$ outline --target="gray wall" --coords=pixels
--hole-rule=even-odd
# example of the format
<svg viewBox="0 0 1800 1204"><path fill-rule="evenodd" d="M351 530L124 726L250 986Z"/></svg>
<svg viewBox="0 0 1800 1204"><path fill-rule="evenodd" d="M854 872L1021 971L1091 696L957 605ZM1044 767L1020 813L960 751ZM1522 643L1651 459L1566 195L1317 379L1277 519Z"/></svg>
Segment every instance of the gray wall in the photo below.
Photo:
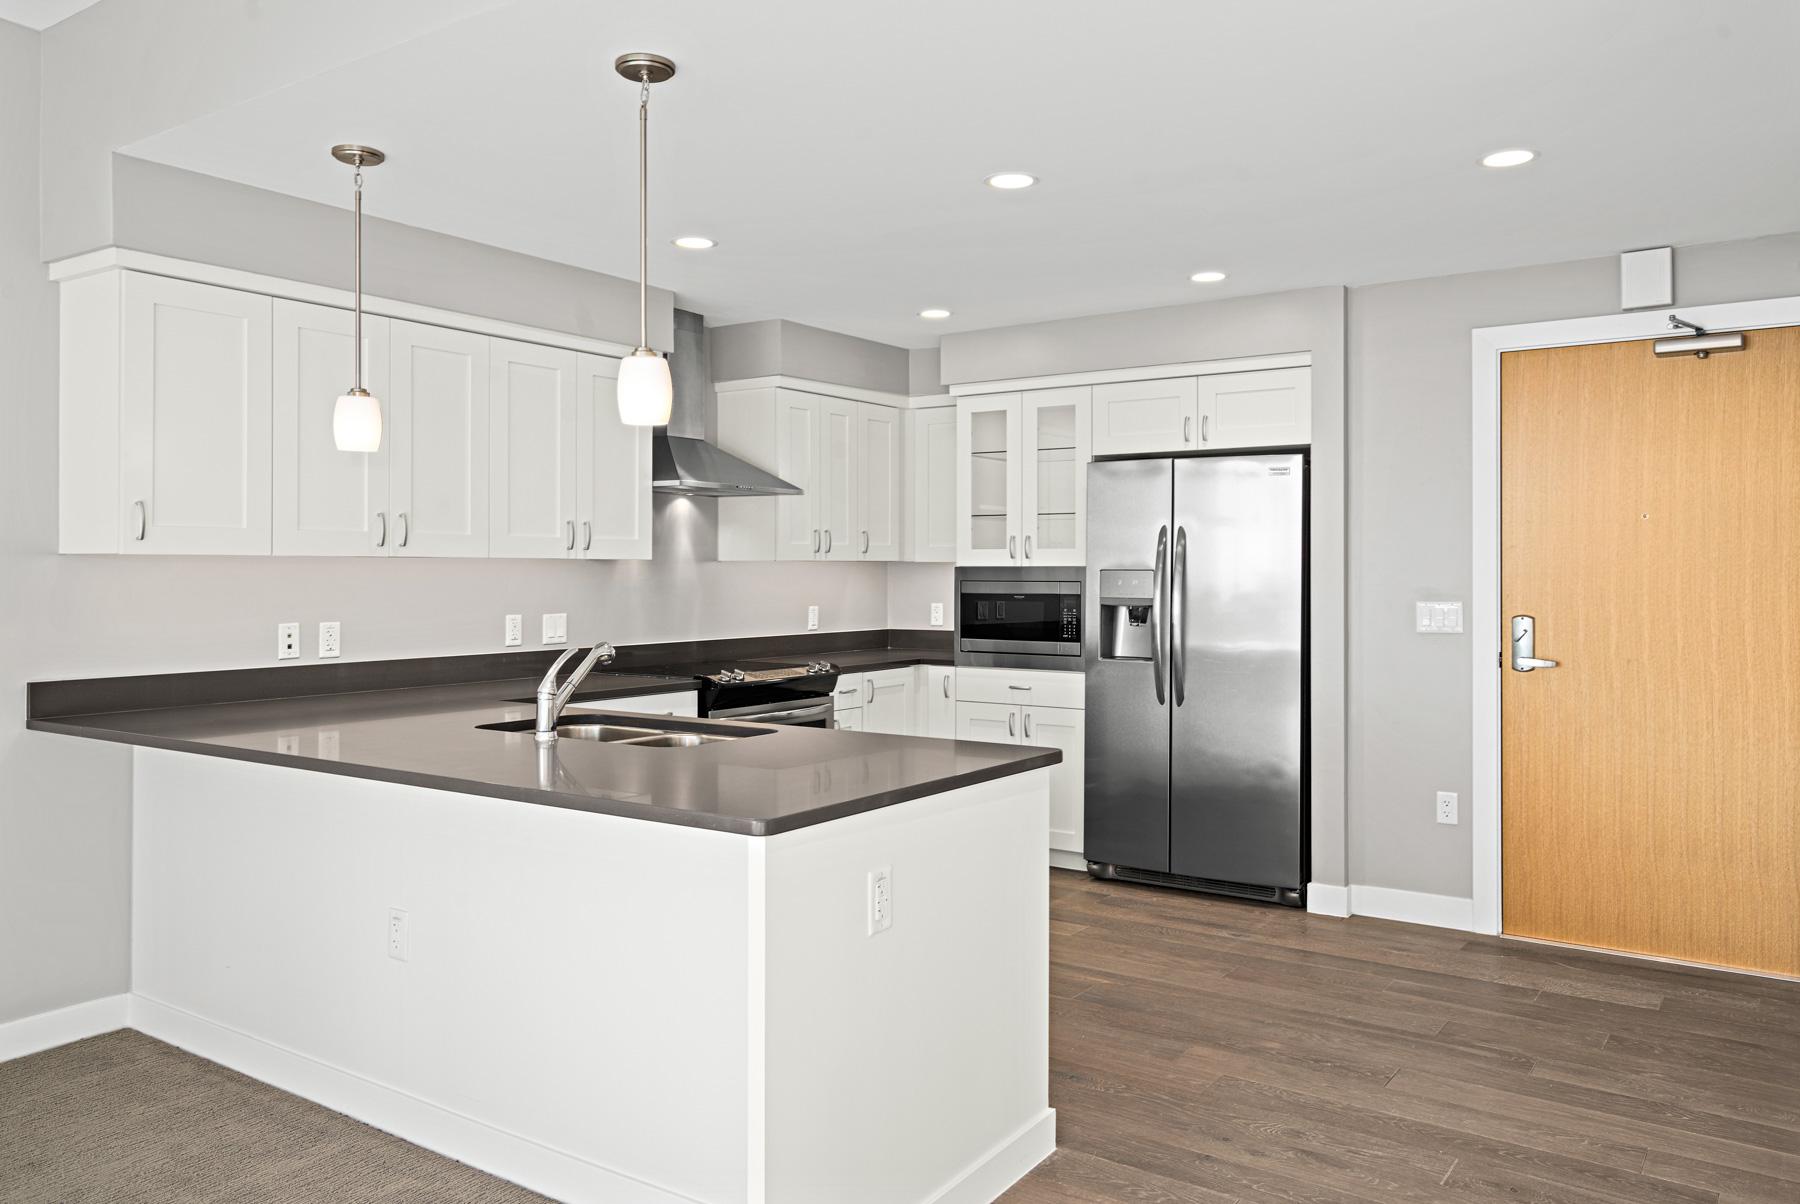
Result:
<svg viewBox="0 0 1800 1204"><path fill-rule="evenodd" d="M941 380L941 352L938 348L912 349L908 354L908 394L915 397L936 395L944 392Z"/></svg>
<svg viewBox="0 0 1800 1204"><path fill-rule="evenodd" d="M948 384L1310 351L1313 365L1313 436L1310 477L1312 720L1312 882L1347 885L1346 562L1345 289L1328 287L946 335L941 342L941 377Z"/></svg>
<svg viewBox="0 0 1800 1204"><path fill-rule="evenodd" d="M954 568L951 564L934 563L889 565L887 584L887 605L888 627L899 629L930 629L930 604L936 602L944 604L946 623L940 630L947 632L953 628L955 617L952 605L954 582Z"/></svg>
<svg viewBox="0 0 1800 1204"><path fill-rule="evenodd" d="M907 350L782 319L772 319L712 328L714 378L721 381L781 375L891 393L906 394L909 387Z"/></svg>

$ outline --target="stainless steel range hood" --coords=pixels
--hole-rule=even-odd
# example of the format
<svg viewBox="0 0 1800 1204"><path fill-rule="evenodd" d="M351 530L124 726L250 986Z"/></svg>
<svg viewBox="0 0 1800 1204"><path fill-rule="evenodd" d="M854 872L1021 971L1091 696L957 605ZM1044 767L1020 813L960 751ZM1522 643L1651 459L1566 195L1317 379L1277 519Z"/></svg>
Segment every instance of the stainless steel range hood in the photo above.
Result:
<svg viewBox="0 0 1800 1204"><path fill-rule="evenodd" d="M706 399L712 385L703 317L677 309L674 314L674 346L670 358L673 398L670 425L655 430L653 441L653 489L658 492L692 496L743 497L803 494L802 489L713 445L703 437Z"/></svg>

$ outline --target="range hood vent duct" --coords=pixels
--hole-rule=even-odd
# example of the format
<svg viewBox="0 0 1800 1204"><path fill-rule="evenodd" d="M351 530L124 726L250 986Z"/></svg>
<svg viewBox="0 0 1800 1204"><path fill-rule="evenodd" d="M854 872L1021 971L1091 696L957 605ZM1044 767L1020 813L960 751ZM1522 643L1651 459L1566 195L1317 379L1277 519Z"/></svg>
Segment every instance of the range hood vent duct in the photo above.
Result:
<svg viewBox="0 0 1800 1204"><path fill-rule="evenodd" d="M673 387L673 402L669 426L656 428L653 437L652 487L657 492L690 496L745 497L803 494L804 490L708 442L703 436L706 399L712 387L709 357L702 316L677 309L674 314L675 330L670 365Z"/></svg>

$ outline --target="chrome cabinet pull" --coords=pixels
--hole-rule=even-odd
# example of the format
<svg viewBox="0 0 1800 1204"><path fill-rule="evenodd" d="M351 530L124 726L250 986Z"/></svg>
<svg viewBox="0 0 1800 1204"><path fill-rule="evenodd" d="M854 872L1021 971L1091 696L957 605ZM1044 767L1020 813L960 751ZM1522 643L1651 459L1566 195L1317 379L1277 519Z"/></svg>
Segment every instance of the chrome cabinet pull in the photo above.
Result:
<svg viewBox="0 0 1800 1204"><path fill-rule="evenodd" d="M1027 534L1024 538L1024 552L1026 561L1031 559L1033 554L1031 535Z"/></svg>
<svg viewBox="0 0 1800 1204"><path fill-rule="evenodd" d="M948 700L951 696L951 681L950 677L947 673L942 680L943 697Z"/></svg>
<svg viewBox="0 0 1800 1204"><path fill-rule="evenodd" d="M1182 437L1184 443L1191 442L1192 418L1184 415L1182 426Z"/></svg>
<svg viewBox="0 0 1800 1204"><path fill-rule="evenodd" d="M404 548L409 544L410 529L409 519L407 512L399 512L398 517L400 529L398 546Z"/></svg>
<svg viewBox="0 0 1800 1204"><path fill-rule="evenodd" d="M1159 705L1165 704L1164 665L1164 637L1163 633L1164 599L1168 545L1168 528L1165 524L1159 531L1155 556L1153 578L1153 596L1151 610L1152 671L1156 698Z"/></svg>
<svg viewBox="0 0 1800 1204"><path fill-rule="evenodd" d="M823 552L827 555L831 553L833 541L833 532L829 527L823 530L824 542Z"/></svg>
<svg viewBox="0 0 1800 1204"><path fill-rule="evenodd" d="M1172 690L1176 707L1182 706L1185 701L1185 651L1187 599L1187 540L1184 526L1177 526L1173 564L1170 583L1171 605L1171 668Z"/></svg>
<svg viewBox="0 0 1800 1204"><path fill-rule="evenodd" d="M147 530L147 510L145 502L141 499L133 502L135 530L133 537L134 541L142 541L146 538Z"/></svg>
<svg viewBox="0 0 1800 1204"><path fill-rule="evenodd" d="M1027 711L1024 716L1024 735L1027 740L1033 739L1031 714Z"/></svg>
<svg viewBox="0 0 1800 1204"><path fill-rule="evenodd" d="M1201 441L1204 445L1209 439L1209 415L1202 415L1201 420Z"/></svg>
<svg viewBox="0 0 1800 1204"><path fill-rule="evenodd" d="M387 524L385 512L378 511L374 514L378 524L378 535L374 545L379 548L385 546L387 535Z"/></svg>
<svg viewBox="0 0 1800 1204"><path fill-rule="evenodd" d="M1546 669L1558 667L1558 661L1535 658L1535 619L1529 615L1514 615L1511 621L1512 649L1511 668L1519 672L1530 672L1537 669Z"/></svg>
<svg viewBox="0 0 1800 1204"><path fill-rule="evenodd" d="M1008 540L1008 547L1009 559L1018 559L1017 535L1009 535Z"/></svg>
<svg viewBox="0 0 1800 1204"><path fill-rule="evenodd" d="M873 682L865 678L864 686L865 688L865 703L872 703L875 690Z"/></svg>
<svg viewBox="0 0 1800 1204"><path fill-rule="evenodd" d="M812 530L812 550L815 554L821 552L821 533L819 529Z"/></svg>
<svg viewBox="0 0 1800 1204"><path fill-rule="evenodd" d="M867 555L870 549L870 537L868 531L864 530L862 533L862 554Z"/></svg>
<svg viewBox="0 0 1800 1204"><path fill-rule="evenodd" d="M587 551L591 550L592 544L592 528L590 520L583 520L581 525L583 534L583 551Z"/></svg>
<svg viewBox="0 0 1800 1204"><path fill-rule="evenodd" d="M1008 722L1009 736L1017 737L1017 720L1018 716L1016 711L1009 713Z"/></svg>
<svg viewBox="0 0 1800 1204"><path fill-rule="evenodd" d="M575 547L576 537L574 520L565 520L566 530L566 551L573 551Z"/></svg>
<svg viewBox="0 0 1800 1204"><path fill-rule="evenodd" d="M1029 685L1025 685L1009 684L1008 689L1014 691L1018 691L1027 692L1031 691L1033 687Z"/></svg>

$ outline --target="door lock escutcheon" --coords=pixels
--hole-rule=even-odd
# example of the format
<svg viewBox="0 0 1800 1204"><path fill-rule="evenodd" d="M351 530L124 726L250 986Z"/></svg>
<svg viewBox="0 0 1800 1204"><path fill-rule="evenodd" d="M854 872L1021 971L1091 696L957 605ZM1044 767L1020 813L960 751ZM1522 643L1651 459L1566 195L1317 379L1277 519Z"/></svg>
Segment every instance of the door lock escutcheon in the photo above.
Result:
<svg viewBox="0 0 1800 1204"><path fill-rule="evenodd" d="M1535 658L1535 619L1529 615L1514 615L1511 621L1511 633L1512 643L1511 666L1514 671L1523 672L1557 667L1558 661Z"/></svg>

